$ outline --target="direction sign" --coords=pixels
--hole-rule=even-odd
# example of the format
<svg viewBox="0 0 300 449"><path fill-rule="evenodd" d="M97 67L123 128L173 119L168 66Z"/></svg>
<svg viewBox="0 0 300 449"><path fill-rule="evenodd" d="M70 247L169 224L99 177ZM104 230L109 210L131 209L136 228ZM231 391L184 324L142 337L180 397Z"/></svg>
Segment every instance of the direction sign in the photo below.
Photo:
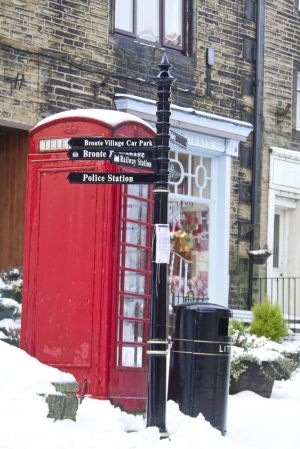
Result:
<svg viewBox="0 0 300 449"><path fill-rule="evenodd" d="M68 176L69 183L88 184L145 184L154 183L157 177L153 174L129 173L124 173L90 172L70 172Z"/></svg>
<svg viewBox="0 0 300 449"><path fill-rule="evenodd" d="M187 138L178 133L171 129L170 128L169 134L170 132L170 140L179 146L186 149L187 147Z"/></svg>
<svg viewBox="0 0 300 449"><path fill-rule="evenodd" d="M81 149L74 149L68 151L68 157L73 160L108 160L113 152L109 150L97 150L92 151Z"/></svg>
<svg viewBox="0 0 300 449"><path fill-rule="evenodd" d="M77 148L86 149L103 149L118 150L123 151L127 149L133 150L136 149L153 149L155 146L155 138L127 138L105 137L82 137L78 138L72 137L68 142L71 149Z"/></svg>
<svg viewBox="0 0 300 449"><path fill-rule="evenodd" d="M121 152L113 150L96 150L92 151L84 149L74 149L68 151L68 157L72 160L109 160L114 165L128 166L134 168L150 170L154 169L155 163L153 159L153 150L139 151Z"/></svg>
<svg viewBox="0 0 300 449"><path fill-rule="evenodd" d="M119 153L114 152L112 155L111 159L111 163L115 165L127 166L142 169L147 169L149 170L154 169L155 165L155 161L153 159L149 159L145 157L143 157L135 156L134 152L129 154ZM148 150L146 154L148 157Z"/></svg>

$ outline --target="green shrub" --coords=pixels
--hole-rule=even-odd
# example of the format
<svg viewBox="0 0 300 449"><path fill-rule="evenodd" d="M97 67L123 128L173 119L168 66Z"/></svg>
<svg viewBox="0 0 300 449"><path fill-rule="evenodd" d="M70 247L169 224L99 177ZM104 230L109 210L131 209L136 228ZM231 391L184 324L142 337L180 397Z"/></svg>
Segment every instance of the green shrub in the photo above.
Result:
<svg viewBox="0 0 300 449"><path fill-rule="evenodd" d="M247 360L243 359L237 359L231 361L230 370L230 383L238 381L238 380L243 373L247 370Z"/></svg>
<svg viewBox="0 0 300 449"><path fill-rule="evenodd" d="M277 377L276 375L277 380L286 380L290 378L292 373L298 368L298 363L294 360L291 358L287 356L286 356L272 364L276 372Z"/></svg>
<svg viewBox="0 0 300 449"><path fill-rule="evenodd" d="M233 336L237 330L240 334L244 334L245 331L243 322L241 320L235 319L230 319L229 321L229 325L228 334L231 336Z"/></svg>
<svg viewBox="0 0 300 449"><path fill-rule="evenodd" d="M284 318L279 306L272 306L269 300L265 299L262 303L255 305L252 309L253 315L253 319L250 326L250 333L259 336L264 336L278 343L282 337L288 334L288 330L284 320Z"/></svg>

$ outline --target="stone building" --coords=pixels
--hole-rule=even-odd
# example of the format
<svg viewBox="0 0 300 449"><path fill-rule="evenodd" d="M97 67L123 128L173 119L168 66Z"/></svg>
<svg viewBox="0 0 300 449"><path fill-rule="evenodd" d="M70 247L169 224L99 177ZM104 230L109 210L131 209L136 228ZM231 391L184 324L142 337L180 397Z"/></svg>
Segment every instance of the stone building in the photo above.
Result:
<svg viewBox="0 0 300 449"><path fill-rule="evenodd" d="M257 189L259 193L258 215L260 224L256 237L258 245L266 245L274 251L262 271L254 273L254 277L266 277L259 283L254 281L254 295L267 293L273 301L279 303L285 314L295 315L299 317L300 311L299 295L300 279L299 237L300 213L300 183L300 159L299 155L300 143L300 12L299 1L269 1L265 2L265 17L262 26L262 39L264 43L264 48L262 52L262 64L264 68L263 87L263 125L261 159L261 176L257 183Z"/></svg>
<svg viewBox="0 0 300 449"><path fill-rule="evenodd" d="M257 2L253 0L153 0L151 12L147 1L139 0L41 0L37 3L29 0L1 0L0 81L0 184L0 269L22 264L26 160L28 149L28 130L44 117L66 110L84 108L108 108L134 113L154 125L156 92L152 80L158 73L158 65L165 49L173 66L172 73L177 80L172 89L172 131L187 138L187 147L183 148L173 143L171 154L174 177L170 197L174 244L180 257L199 266L189 280L188 289L198 296L209 296L213 301L228 304L228 279L230 283L229 304L245 309L249 304L249 276L265 275L252 269L247 253L250 243L253 250L265 244L273 246L267 210L268 196L274 185L269 184L269 147L277 147L293 150L297 147L297 132L290 119L293 109L292 94L298 68L295 56L299 15L296 0ZM265 44L265 71L259 85L264 87L264 121L262 125L262 112L255 107L258 91L255 87L255 77L259 77L256 61L261 47L256 45L258 33L257 18L262 18L261 4L266 7ZM255 179L254 190L252 174L253 155L263 154L263 176ZM177 270L179 261L173 260L174 291L185 293L181 280L185 275ZM258 133L252 137L250 122L264 128L264 134ZM260 206L253 217L253 190ZM263 135L262 148L256 139L258 135ZM258 155L255 164L261 164Z"/></svg>

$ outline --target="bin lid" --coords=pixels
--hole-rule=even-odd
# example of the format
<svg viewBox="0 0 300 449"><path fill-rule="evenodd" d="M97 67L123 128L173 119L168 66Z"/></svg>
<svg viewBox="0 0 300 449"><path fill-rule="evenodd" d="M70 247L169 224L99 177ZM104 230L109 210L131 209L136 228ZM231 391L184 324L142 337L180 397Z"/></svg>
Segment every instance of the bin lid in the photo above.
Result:
<svg viewBox="0 0 300 449"><path fill-rule="evenodd" d="M227 312L231 317L232 313L232 310L227 307L218 304L210 303L201 303L197 302L199 303L193 303L181 304L174 306L174 309L184 309L198 311L206 313L225 312Z"/></svg>

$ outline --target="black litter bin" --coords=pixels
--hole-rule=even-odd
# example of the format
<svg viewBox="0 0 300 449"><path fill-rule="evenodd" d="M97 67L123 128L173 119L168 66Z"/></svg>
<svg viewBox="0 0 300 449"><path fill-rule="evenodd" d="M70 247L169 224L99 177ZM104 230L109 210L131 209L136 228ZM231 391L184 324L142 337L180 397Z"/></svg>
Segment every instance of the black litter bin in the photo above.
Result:
<svg viewBox="0 0 300 449"><path fill-rule="evenodd" d="M194 303L192 304L183 304L174 307L175 317L175 326L172 344L170 366L168 398L178 403L180 409L184 414L195 417L200 413L216 428L226 435L226 420L230 370L230 361L231 339L228 335L228 327L229 319L232 315L230 309L215 304L205 303Z"/></svg>

